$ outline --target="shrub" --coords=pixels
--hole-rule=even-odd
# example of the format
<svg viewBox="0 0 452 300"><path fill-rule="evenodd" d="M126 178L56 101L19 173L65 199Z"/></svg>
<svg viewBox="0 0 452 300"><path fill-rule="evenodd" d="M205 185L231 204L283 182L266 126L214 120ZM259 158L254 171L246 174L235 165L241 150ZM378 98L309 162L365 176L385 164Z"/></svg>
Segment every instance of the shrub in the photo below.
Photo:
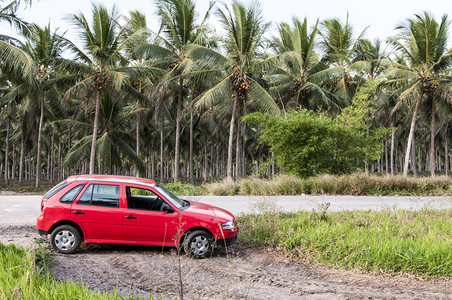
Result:
<svg viewBox="0 0 452 300"><path fill-rule="evenodd" d="M311 111L305 109L287 112L283 117L256 112L245 116L242 121L261 128L263 132L261 139L269 145L276 158L277 163L289 173L301 177L306 177L318 174L346 174L354 172L362 166L365 160L371 161L377 159L382 151L381 138L387 130L368 128L367 117L371 111L371 99L376 83L370 81L362 87L353 99L353 104L343 110L341 114L335 117L331 117L325 113L319 113Z"/></svg>

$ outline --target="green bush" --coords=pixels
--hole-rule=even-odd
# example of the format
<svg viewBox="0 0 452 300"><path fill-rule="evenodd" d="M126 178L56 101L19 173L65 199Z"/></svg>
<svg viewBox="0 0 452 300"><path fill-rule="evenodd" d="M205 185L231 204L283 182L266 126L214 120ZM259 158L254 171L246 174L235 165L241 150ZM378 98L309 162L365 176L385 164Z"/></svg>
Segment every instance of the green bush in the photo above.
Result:
<svg viewBox="0 0 452 300"><path fill-rule="evenodd" d="M271 151L275 154L277 163L289 173L301 177L306 177L318 174L345 174L354 172L362 166L365 160L372 161L377 159L382 151L381 138L387 130L370 128L366 120L371 111L372 97L376 82L368 82L357 93L353 99L353 104L342 111L340 115L332 117L324 113L313 112L305 109L287 112L283 117L276 115L257 113L247 115L242 120L247 123L261 128L263 132L261 139L271 147Z"/></svg>

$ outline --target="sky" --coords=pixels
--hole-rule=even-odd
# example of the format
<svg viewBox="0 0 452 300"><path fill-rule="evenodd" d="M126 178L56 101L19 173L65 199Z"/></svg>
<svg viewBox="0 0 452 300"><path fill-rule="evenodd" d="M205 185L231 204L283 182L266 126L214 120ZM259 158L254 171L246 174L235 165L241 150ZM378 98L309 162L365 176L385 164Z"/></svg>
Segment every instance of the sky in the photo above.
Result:
<svg viewBox="0 0 452 300"><path fill-rule="evenodd" d="M348 13L350 23L352 24L357 35L367 28L365 37L372 40L379 38L383 40L390 36L395 34L394 28L405 20L425 11L431 12L437 21L445 14L449 14L452 21L452 2L448 0L375 0L371 1L365 0L320 0L316 1L296 0L260 0L264 21L272 21L272 31L276 30L276 24L283 22L290 22L293 17L303 18L307 16L309 24L314 25L318 17L320 21L331 18L338 18L345 22ZM66 36L70 39L77 39L74 31L67 19L69 14L81 12L89 17L93 2L89 0L34 0L31 8L22 9L18 12L19 16L30 22L34 22L44 26L50 21L51 27L58 27L62 32L66 31ZM100 3L110 9L115 3L122 14L126 14L132 10L138 10L146 14L148 24L153 29L158 29L158 20L155 14L156 8L154 0L100 0L93 3ZM194 0L198 11L203 15L208 7L209 0ZM1 28L1 32L6 34L15 35L11 28ZM211 22L214 26L220 26L214 15ZM233 0L223 0L225 4L230 4ZM452 44L452 34L450 34L449 48ZM5 23L1 23L1 27L10 27ZM246 4L249 0L241 0Z"/></svg>

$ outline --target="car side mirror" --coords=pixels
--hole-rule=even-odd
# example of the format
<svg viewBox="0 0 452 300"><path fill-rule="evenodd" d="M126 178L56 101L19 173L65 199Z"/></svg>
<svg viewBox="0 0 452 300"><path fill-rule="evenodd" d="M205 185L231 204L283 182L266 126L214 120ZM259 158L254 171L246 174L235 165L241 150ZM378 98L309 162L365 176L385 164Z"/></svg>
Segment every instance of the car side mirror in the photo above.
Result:
<svg viewBox="0 0 452 300"><path fill-rule="evenodd" d="M174 213L174 211L167 203L163 203L161 206L161 211L167 213Z"/></svg>

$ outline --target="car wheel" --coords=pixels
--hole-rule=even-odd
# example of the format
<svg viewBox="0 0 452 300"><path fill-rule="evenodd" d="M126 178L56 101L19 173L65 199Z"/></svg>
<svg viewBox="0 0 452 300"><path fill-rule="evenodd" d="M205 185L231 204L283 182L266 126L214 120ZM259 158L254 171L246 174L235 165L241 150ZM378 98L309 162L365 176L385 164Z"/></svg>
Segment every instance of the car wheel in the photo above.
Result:
<svg viewBox="0 0 452 300"><path fill-rule="evenodd" d="M51 237L51 244L54 249L58 252L62 253L67 254L75 253L78 249L81 243L81 237L80 233L74 226L68 225L63 225L58 227L52 232Z"/></svg>
<svg viewBox="0 0 452 300"><path fill-rule="evenodd" d="M198 230L192 232L187 235L184 241L184 250L187 255L194 258L204 258L211 254L212 250L212 236L208 233L202 230Z"/></svg>

